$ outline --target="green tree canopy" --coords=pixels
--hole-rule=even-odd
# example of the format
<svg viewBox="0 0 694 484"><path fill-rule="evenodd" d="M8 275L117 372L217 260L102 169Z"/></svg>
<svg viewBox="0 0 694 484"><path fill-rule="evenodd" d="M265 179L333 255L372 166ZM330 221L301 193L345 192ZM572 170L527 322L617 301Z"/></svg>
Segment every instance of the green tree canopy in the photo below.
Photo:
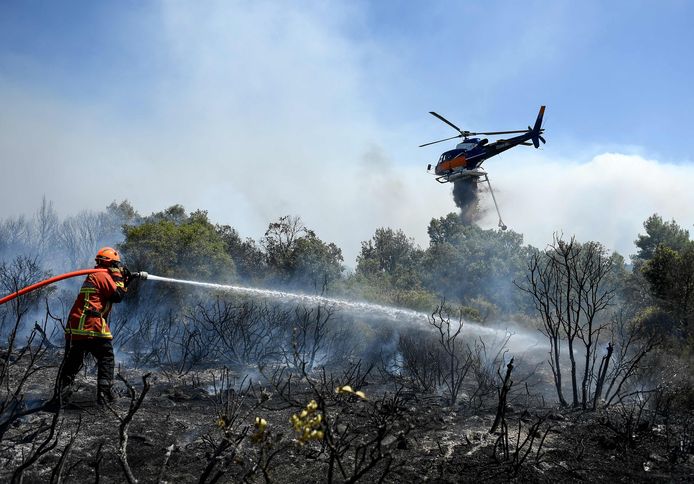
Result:
<svg viewBox="0 0 694 484"><path fill-rule="evenodd" d="M125 226L124 232L126 238L121 247L128 260L128 264L134 269L145 270L161 276L228 282L235 280L235 267L231 256L227 253L224 241L209 220L206 211L195 211L188 216L180 204L146 218L139 226Z"/></svg>
<svg viewBox="0 0 694 484"><path fill-rule="evenodd" d="M430 240L430 245L434 246L453 242L460 236L463 231L465 224L462 223L459 215L455 213L450 213L446 216L432 219L427 230Z"/></svg>
<svg viewBox="0 0 694 484"><path fill-rule="evenodd" d="M340 277L344 269L342 264L343 260L341 249L335 243L326 243L311 233L298 239L296 243L295 256L296 263L292 280L303 287L310 287L316 290L322 290L326 288Z"/></svg>
<svg viewBox="0 0 694 484"><path fill-rule="evenodd" d="M400 228L396 231L390 228L378 228L371 240L362 242L360 253L357 258L356 273L372 281L381 279L385 285L397 289L415 289L420 286L419 281L418 271L423 252L420 248L416 246L413 239L406 236Z"/></svg>
<svg viewBox="0 0 694 484"><path fill-rule="evenodd" d="M124 224L134 225L140 221L141 217L128 200L123 200L122 202L118 203L114 201L106 207L105 213L111 223L120 230Z"/></svg>
<svg viewBox="0 0 694 484"><path fill-rule="evenodd" d="M218 225L214 228L224 243L226 252L231 256L235 264L238 276L244 280L256 282L262 280L267 274L267 268L265 254L252 238L242 239L236 229L228 225Z"/></svg>
<svg viewBox="0 0 694 484"><path fill-rule="evenodd" d="M673 220L666 222L657 214L652 214L643 224L646 234L639 234L637 239L634 242L639 250L633 258L645 261L652 259L658 246L661 245L668 247L676 251L683 249L689 241L689 232L681 227Z"/></svg>
<svg viewBox="0 0 694 484"><path fill-rule="evenodd" d="M265 258L268 268L272 272L271 279L284 284L296 284L303 288L322 289L340 276L343 270L343 258L341 250L334 243L325 243L311 230L307 228L299 217L283 216L277 221L269 224L267 231L261 241L261 245L265 252Z"/></svg>
<svg viewBox="0 0 694 484"><path fill-rule="evenodd" d="M429 227L430 245L423 257L421 274L425 287L448 299L465 303L481 298L506 311L512 311L525 307L522 303L526 298L513 286L513 281L524 277L529 249L523 245L523 235L513 231L485 230L475 225L465 225L455 213L447 216L432 220Z"/></svg>
<svg viewBox="0 0 694 484"><path fill-rule="evenodd" d="M642 271L651 288L652 293L658 300L663 308L671 314L681 326L681 330L685 337L691 335L691 326L694 319L694 242L690 241L679 251L665 245L658 245L652 257L644 266Z"/></svg>

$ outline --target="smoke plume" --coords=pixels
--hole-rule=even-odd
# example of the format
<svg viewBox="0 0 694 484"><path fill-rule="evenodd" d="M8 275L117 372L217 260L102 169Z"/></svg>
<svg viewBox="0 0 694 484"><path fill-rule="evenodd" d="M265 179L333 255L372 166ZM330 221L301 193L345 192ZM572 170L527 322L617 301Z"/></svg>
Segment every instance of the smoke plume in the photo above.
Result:
<svg viewBox="0 0 694 484"><path fill-rule="evenodd" d="M480 216L478 192L477 180L473 177L454 180L453 193L455 204L460 210L460 216L463 223L469 225L475 222Z"/></svg>

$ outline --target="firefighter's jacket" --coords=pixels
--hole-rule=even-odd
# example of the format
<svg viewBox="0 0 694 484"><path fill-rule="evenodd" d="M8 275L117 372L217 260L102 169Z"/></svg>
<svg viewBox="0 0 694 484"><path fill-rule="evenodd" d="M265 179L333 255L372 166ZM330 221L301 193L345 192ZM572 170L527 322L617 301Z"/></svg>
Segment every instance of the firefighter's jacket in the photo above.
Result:
<svg viewBox="0 0 694 484"><path fill-rule="evenodd" d="M123 274L119 268L109 268L108 272L97 272L88 275L81 288L78 296L70 312L65 331L66 337L74 340L81 339L103 338L112 339L112 335L107 320L113 303L117 303L121 301L127 291L124 282Z"/></svg>

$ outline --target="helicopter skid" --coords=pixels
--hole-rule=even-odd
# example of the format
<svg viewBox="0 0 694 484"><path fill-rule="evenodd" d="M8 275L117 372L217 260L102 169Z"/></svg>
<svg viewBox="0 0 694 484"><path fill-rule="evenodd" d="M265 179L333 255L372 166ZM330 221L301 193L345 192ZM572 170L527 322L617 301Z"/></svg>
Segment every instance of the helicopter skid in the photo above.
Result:
<svg viewBox="0 0 694 484"><path fill-rule="evenodd" d="M469 170L464 170L443 175L436 177L436 181L440 183L447 183L462 179L471 178L477 178L486 177L487 173L480 169L471 169Z"/></svg>

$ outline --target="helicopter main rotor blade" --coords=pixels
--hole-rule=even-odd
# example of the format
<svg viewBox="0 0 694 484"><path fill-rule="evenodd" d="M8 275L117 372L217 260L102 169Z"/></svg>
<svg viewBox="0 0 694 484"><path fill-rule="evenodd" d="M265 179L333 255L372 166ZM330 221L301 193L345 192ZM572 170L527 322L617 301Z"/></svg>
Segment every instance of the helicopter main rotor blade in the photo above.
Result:
<svg viewBox="0 0 694 484"><path fill-rule="evenodd" d="M525 133L529 130L513 130L511 131L506 131L486 132L481 132L467 133L470 135L491 135L506 134L521 133Z"/></svg>
<svg viewBox="0 0 694 484"><path fill-rule="evenodd" d="M419 147L422 147L450 140L456 138L460 138L464 135L460 134L452 137L435 141L419 145Z"/></svg>
<svg viewBox="0 0 694 484"><path fill-rule="evenodd" d="M429 113L436 117L440 120L452 127L462 134L465 135L469 133L468 131L464 131L462 130L451 122L446 119L442 116L435 112L431 112Z"/></svg>

